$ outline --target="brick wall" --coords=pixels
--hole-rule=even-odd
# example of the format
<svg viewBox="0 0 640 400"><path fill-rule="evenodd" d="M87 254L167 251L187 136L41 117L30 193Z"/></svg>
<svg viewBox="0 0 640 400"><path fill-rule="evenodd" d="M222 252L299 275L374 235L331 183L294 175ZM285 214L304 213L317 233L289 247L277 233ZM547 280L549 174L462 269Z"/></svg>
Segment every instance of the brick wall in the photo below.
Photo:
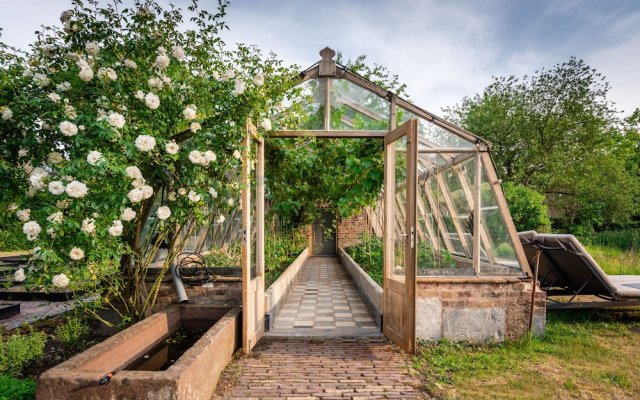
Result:
<svg viewBox="0 0 640 400"><path fill-rule="evenodd" d="M359 243L359 239L363 233L372 232L368 219L367 213L363 213L351 217L347 219L343 219L338 222L337 233L338 246L344 248L354 245Z"/></svg>
<svg viewBox="0 0 640 400"><path fill-rule="evenodd" d="M419 338L433 340L442 338L475 342L492 341L501 341L507 339L516 339L528 332L532 285L531 281L519 281L499 278L482 280L470 278L456 281L419 280L417 287L417 329ZM538 288L535 299L533 330L536 334L543 334L546 315L546 294Z"/></svg>
<svg viewBox="0 0 640 400"><path fill-rule="evenodd" d="M242 282L239 280L230 282L224 281L213 282L202 286L193 286L185 285L185 287L189 300L201 304L207 304L228 307L240 306L242 302ZM161 309L170 304L174 304L178 302L173 285L170 279L162 282L158 295L157 301L154 307L154 311Z"/></svg>

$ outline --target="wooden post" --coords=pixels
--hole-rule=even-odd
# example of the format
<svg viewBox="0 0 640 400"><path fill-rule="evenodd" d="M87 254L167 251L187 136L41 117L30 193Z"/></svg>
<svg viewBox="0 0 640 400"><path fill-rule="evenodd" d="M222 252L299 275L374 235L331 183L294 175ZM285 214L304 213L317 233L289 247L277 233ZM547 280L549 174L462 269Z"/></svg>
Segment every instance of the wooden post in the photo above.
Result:
<svg viewBox="0 0 640 400"><path fill-rule="evenodd" d="M480 275L480 245L481 223L482 219L481 210L481 186L482 166L481 153L477 152L475 159L475 173L474 202L473 231L473 266L477 277Z"/></svg>

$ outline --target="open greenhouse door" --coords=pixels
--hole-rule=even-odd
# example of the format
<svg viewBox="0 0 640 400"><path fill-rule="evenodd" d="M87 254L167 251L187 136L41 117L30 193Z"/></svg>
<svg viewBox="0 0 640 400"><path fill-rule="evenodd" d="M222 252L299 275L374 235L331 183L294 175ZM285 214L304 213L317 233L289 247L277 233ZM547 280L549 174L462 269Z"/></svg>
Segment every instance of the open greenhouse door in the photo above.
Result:
<svg viewBox="0 0 640 400"><path fill-rule="evenodd" d="M242 201L243 240L242 245L242 316L243 322L242 329L243 351L248 354L265 333L264 271L264 140L254 137L255 128L250 124L244 144L242 171L243 180ZM255 198L251 195L255 189ZM252 160L255 155L255 164Z"/></svg>
<svg viewBox="0 0 640 400"><path fill-rule="evenodd" d="M416 268L417 264L415 246L416 204L417 120L413 118L388 134L384 140L385 150L384 171L384 279L383 302L383 333L401 348L410 353L415 352L415 308Z"/></svg>

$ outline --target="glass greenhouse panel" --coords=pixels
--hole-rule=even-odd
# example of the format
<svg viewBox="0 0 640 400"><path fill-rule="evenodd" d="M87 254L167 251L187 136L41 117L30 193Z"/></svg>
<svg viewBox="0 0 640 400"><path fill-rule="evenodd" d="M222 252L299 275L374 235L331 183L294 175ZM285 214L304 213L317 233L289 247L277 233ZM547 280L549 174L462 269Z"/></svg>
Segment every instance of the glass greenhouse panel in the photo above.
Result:
<svg viewBox="0 0 640 400"><path fill-rule="evenodd" d="M380 97L376 94L353 83L345 79L331 79L331 120L330 129L335 130L389 130L390 102Z"/></svg>
<svg viewBox="0 0 640 400"><path fill-rule="evenodd" d="M407 198L407 165L407 139L404 135L393 144L395 152L395 164L394 168L395 180L395 197L396 205L393 217L394 223L394 250L393 248L394 260L393 269L391 272L392 279L404 282L405 278L406 260L406 246L408 235L406 231L406 217L405 213Z"/></svg>
<svg viewBox="0 0 640 400"><path fill-rule="evenodd" d="M482 170L481 201L481 220L486 227L490 241L490 249L484 244L486 256L490 259L493 258L493 262L482 262L480 268L480 274L493 276L500 275L514 275L521 276L523 273L517 257L514 245L511 239L505 222L499 208L495 193L487 177L484 165Z"/></svg>
<svg viewBox="0 0 640 400"><path fill-rule="evenodd" d="M398 106L397 113L397 125L399 126L410 119L414 118L419 120L418 129L418 133L419 147L438 148L447 148L464 149L473 148L475 144L464 139L455 134L444 129Z"/></svg>
<svg viewBox="0 0 640 400"><path fill-rule="evenodd" d="M283 110L274 116L274 129L279 130L324 130L325 91L326 79L310 79L297 86L288 93L286 101L280 106Z"/></svg>

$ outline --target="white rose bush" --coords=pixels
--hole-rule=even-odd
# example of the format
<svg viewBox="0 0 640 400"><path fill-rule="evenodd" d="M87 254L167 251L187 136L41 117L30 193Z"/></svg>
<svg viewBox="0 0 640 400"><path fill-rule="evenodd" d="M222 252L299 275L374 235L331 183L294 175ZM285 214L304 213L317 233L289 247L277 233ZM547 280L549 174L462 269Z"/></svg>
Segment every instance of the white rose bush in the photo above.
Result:
<svg viewBox="0 0 640 400"><path fill-rule="evenodd" d="M240 45L229 51L217 33L224 28L225 2L219 2L214 14L193 4L188 8L189 24L183 22L183 12L175 7L165 10L153 1L138 2L129 9L116 0L116 5L97 6L76 0L73 9L63 12L60 26L43 29L28 52L18 51L0 43L0 210L0 230L21 236L28 249L35 248L30 267L15 275L29 287L78 290L98 294L99 302L115 304L122 314L141 319L153 305L160 283L145 285L146 270L160 247L169 248L163 268L164 273L182 248L178 233L190 230L196 222L224 220L223 212L229 208L226 198L238 198L242 145L247 121L252 121L262 133L272 127L263 121L268 110L282 101L284 92L293 85L295 74L272 55L265 57L254 47Z"/></svg>

